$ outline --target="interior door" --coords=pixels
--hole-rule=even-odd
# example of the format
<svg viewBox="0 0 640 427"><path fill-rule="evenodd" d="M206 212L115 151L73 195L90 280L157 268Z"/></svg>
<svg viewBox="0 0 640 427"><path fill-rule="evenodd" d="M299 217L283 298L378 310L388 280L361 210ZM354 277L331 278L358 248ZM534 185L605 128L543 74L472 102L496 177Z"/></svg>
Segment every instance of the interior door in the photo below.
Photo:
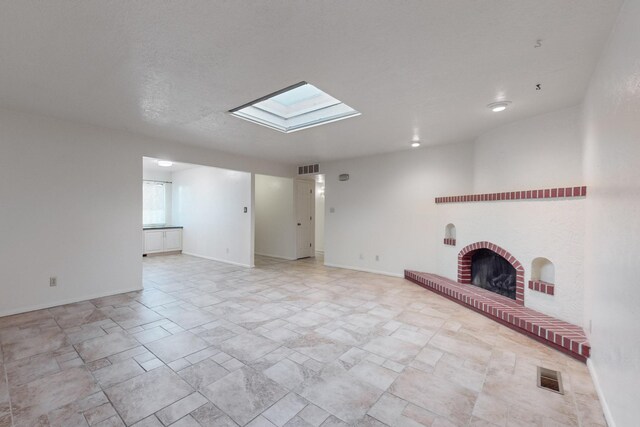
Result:
<svg viewBox="0 0 640 427"><path fill-rule="evenodd" d="M296 180L296 216L297 224L296 231L297 249L296 253L298 259L314 256L314 224L313 220L315 200L314 195L314 182L310 181Z"/></svg>

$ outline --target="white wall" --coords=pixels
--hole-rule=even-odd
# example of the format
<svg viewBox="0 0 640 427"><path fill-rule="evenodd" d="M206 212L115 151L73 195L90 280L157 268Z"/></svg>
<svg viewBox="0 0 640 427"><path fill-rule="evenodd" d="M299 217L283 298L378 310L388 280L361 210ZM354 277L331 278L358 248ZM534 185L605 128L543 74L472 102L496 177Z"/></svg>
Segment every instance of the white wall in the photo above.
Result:
<svg viewBox="0 0 640 427"><path fill-rule="evenodd" d="M473 167L472 148L470 144L456 144L327 163L322 165L325 172L325 264L397 275L402 275L405 268L435 272L437 252L441 249L442 232L437 221L437 213L434 198L438 196L468 192L472 187ZM337 176L342 173L350 174L350 181L340 182Z"/></svg>
<svg viewBox="0 0 640 427"><path fill-rule="evenodd" d="M583 325L584 286L583 269L584 221L585 199L567 199L550 201L507 201L443 204L438 206L437 220L439 231L439 245L437 253L438 266L432 272L457 280L457 254L464 246L481 241L490 241L511 253L523 265L525 272L525 306L578 325ZM537 257L545 257L552 261L555 267L555 295L549 295L528 289L528 282L531 278L532 262ZM444 245L442 241L447 223L455 223L457 236L455 247Z"/></svg>
<svg viewBox="0 0 640 427"><path fill-rule="evenodd" d="M513 254L525 268L525 281L530 280L532 260L538 257L548 257L556 267L556 295L552 296L525 289L525 305L579 325L583 324L584 316L583 251L585 199L561 200L435 204L434 197L441 196L582 185L583 181L581 165L581 145L578 108L571 108L519 121L499 128L479 137L474 143L432 147L385 155L323 164L326 175L326 209L335 208L335 213L327 213L326 222L325 260L327 264L400 275L405 268L437 273L453 279L457 279L457 254L466 245L485 240L497 244ZM456 225L457 243L455 247L443 245L447 223ZM337 176L341 173L350 173L351 180L339 183ZM375 255L380 255L380 261L375 261Z"/></svg>
<svg viewBox="0 0 640 427"><path fill-rule="evenodd" d="M296 226L294 210L294 180L290 178L283 178L264 175L255 175L255 250L256 254L288 259L292 260L296 258Z"/></svg>
<svg viewBox="0 0 640 427"><path fill-rule="evenodd" d="M172 173L167 171L161 171L145 169L143 166L143 180L162 181L167 182L171 182L172 178Z"/></svg>
<svg viewBox="0 0 640 427"><path fill-rule="evenodd" d="M325 207L325 198L323 193L324 187L324 181L322 182L316 182L315 191L315 248L316 252L324 252L324 239Z"/></svg>
<svg viewBox="0 0 640 427"><path fill-rule="evenodd" d="M477 138L474 145L474 193L480 193L509 191L582 185L583 180L582 165L582 144L580 136L580 107L573 107L522 120L493 129ZM508 114L508 111L499 114Z"/></svg>
<svg viewBox="0 0 640 427"><path fill-rule="evenodd" d="M589 191L587 202L585 258L585 281L587 289L587 320L592 322L590 338L592 346L591 368L599 387L610 425L619 427L636 426L640 417L637 388L640 383L640 133L640 39L638 28L640 21L640 1L627 1L623 6L607 47L592 78L584 104L584 127L585 173Z"/></svg>
<svg viewBox="0 0 640 427"><path fill-rule="evenodd" d="M438 225L440 229L440 242L444 237L446 224L452 223L456 226L457 245L453 247L441 244L438 253L438 267L435 272L453 279L457 279L457 254L464 246L480 241L489 241L502 247L519 260L525 269L525 306L579 325L583 324L584 291L583 262L585 199L558 200L507 201L443 204L438 206ZM496 128L478 137L473 145L474 155L474 193L497 192L583 185L582 160L582 143L580 133L580 108L574 107L529 118ZM555 265L555 296L548 295L528 289L527 284L531 277L531 264L536 257L546 257Z"/></svg>
<svg viewBox="0 0 640 427"><path fill-rule="evenodd" d="M0 269L3 275L0 285L0 316L141 288L142 254L142 156L162 158L189 163L197 163L282 176L291 176L295 170L289 166L140 136L129 133L0 109ZM58 287L49 288L49 276L58 276Z"/></svg>
<svg viewBox="0 0 640 427"><path fill-rule="evenodd" d="M254 265L253 240L252 228L253 197L252 178L250 173L210 167L198 167L172 173L173 191L173 217L175 222L183 227L183 253L220 261L251 267ZM243 212L246 206L247 212Z"/></svg>

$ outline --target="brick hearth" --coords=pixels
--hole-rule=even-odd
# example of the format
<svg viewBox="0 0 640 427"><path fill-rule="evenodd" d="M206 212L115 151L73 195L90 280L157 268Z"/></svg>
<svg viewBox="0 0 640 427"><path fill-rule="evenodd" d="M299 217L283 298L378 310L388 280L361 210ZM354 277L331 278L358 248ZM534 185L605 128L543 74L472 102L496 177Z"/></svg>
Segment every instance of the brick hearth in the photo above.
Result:
<svg viewBox="0 0 640 427"><path fill-rule="evenodd" d="M581 327L554 318L518 304L517 302L511 299L472 285L462 284L437 275L415 271L405 270L405 278L427 289L438 293L472 309L513 329L552 347L566 353L579 360L586 361L590 354L590 346L584 331Z"/></svg>

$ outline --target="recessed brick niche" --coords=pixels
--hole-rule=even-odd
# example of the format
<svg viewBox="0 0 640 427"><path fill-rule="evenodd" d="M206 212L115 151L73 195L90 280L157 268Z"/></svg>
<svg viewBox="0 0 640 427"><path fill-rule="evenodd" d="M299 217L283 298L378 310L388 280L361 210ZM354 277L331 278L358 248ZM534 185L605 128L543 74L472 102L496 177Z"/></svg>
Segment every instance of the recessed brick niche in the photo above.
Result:
<svg viewBox="0 0 640 427"><path fill-rule="evenodd" d="M554 295L555 293L555 287L553 284L538 280L530 280L528 285L529 289L550 295Z"/></svg>
<svg viewBox="0 0 640 427"><path fill-rule="evenodd" d="M475 252L481 249L488 249L496 253L510 263L514 268L516 272L516 296L515 300L517 304L524 305L524 269L519 261L508 252L502 248L490 242L483 241L472 244L465 247L458 253L458 283L472 285L472 258Z"/></svg>

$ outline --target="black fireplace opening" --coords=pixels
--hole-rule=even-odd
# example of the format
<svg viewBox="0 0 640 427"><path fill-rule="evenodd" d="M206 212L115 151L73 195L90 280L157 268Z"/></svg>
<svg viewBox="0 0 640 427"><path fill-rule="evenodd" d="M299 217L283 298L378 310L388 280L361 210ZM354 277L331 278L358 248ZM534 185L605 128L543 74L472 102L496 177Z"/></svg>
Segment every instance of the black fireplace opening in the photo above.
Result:
<svg viewBox="0 0 640 427"><path fill-rule="evenodd" d="M515 300L516 298L516 270L507 260L496 253L488 249L479 249L472 254L471 277L471 284Z"/></svg>

